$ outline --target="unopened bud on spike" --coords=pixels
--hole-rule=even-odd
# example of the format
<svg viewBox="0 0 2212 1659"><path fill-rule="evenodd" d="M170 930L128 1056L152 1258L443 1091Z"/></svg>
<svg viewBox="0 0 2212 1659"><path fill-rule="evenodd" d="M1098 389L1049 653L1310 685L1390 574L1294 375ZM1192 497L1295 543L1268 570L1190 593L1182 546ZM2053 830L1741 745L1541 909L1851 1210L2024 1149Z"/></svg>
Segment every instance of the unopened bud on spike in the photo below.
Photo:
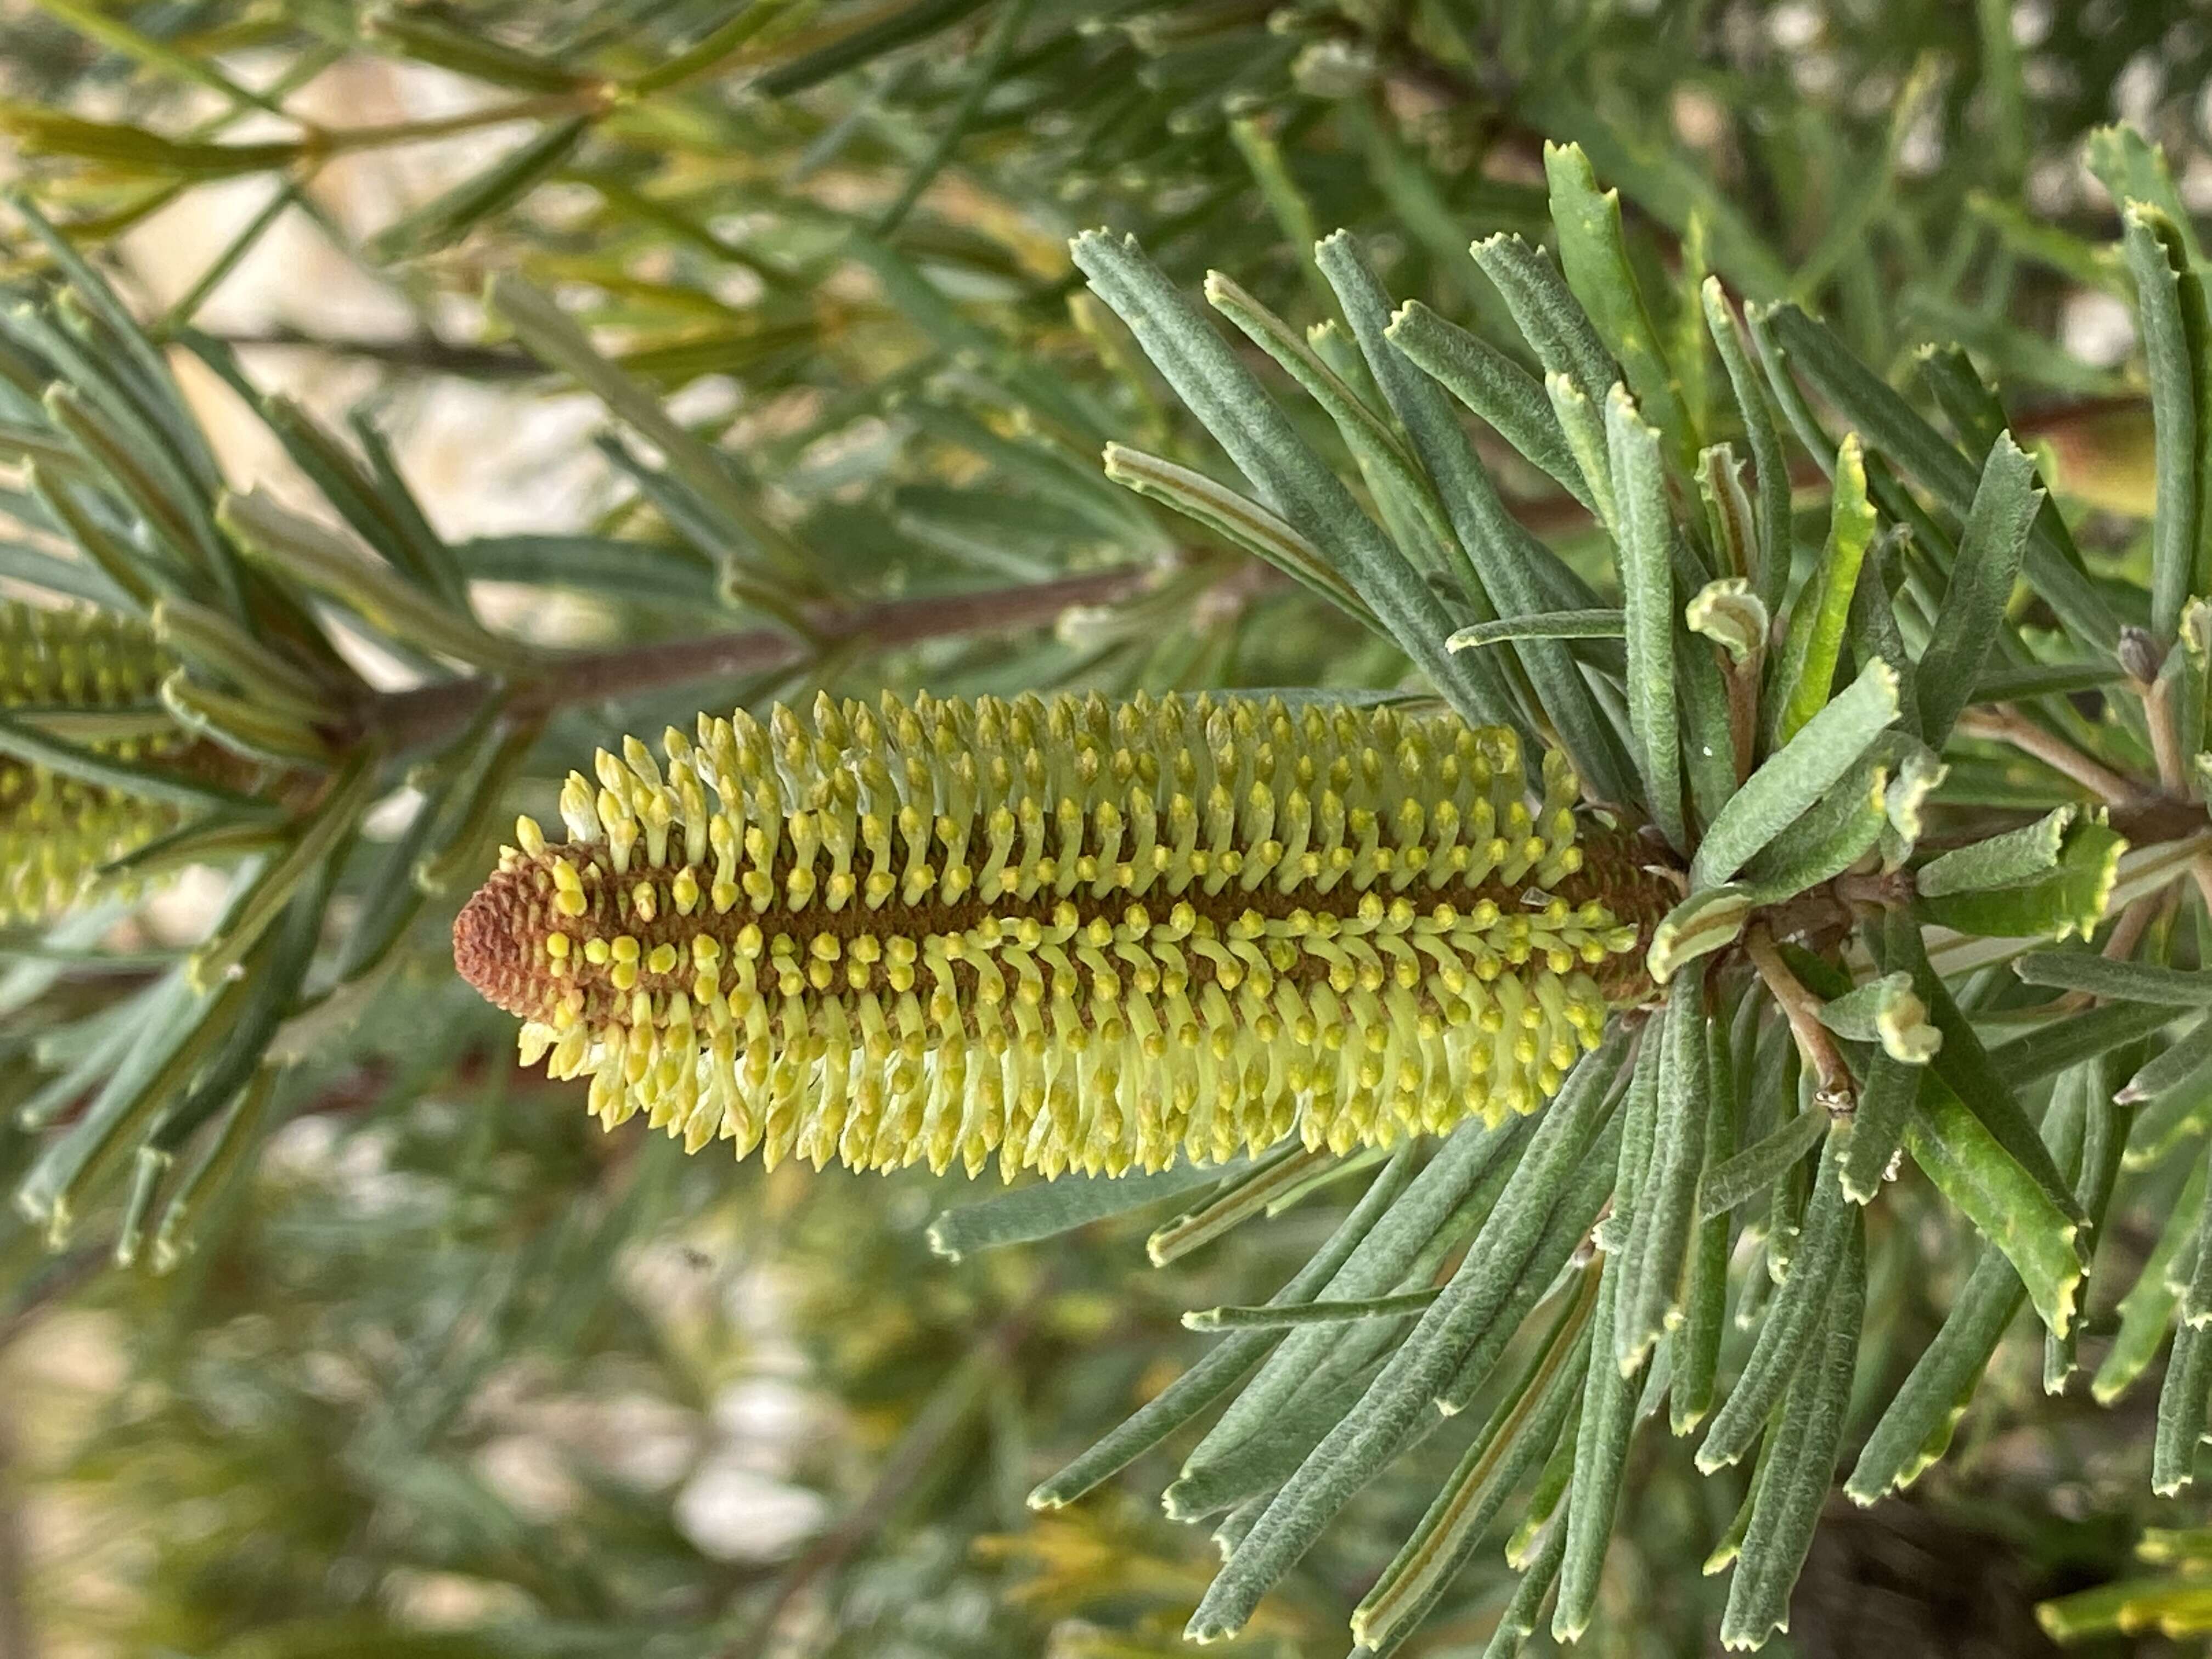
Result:
<svg viewBox="0 0 2212 1659"><path fill-rule="evenodd" d="M1222 1159L1291 1135L1340 1151L1535 1108L1598 1036L1607 1011L1650 994L1642 961L1651 927L1674 896L1624 836L1582 821L1569 769L1547 754L1534 794L1512 733L1390 710L1204 697L1109 703L1096 696L848 704L700 722L697 743L603 755L589 808L572 781L565 846L527 830L456 921L458 968L491 1001L523 1018L522 1054L561 1077L590 1077L590 1106L609 1125L639 1112L693 1149L721 1137L746 1152L881 1169L915 1163L1110 1173Z"/></svg>

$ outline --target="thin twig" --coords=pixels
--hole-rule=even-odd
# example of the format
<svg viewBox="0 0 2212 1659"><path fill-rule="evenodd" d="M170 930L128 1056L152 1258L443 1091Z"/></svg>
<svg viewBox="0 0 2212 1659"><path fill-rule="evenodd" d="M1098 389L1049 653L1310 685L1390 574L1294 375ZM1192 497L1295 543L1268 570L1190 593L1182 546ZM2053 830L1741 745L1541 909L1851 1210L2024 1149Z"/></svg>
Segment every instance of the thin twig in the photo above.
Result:
<svg viewBox="0 0 2212 1659"><path fill-rule="evenodd" d="M1856 1109L1856 1085L1835 1042L1818 1016L1823 1001L1800 981L1781 957L1764 925L1752 927L1745 939L1746 952L1787 1019L1802 1058L1814 1068L1817 1080L1815 1101L1833 1116L1847 1115Z"/></svg>
<svg viewBox="0 0 2212 1659"><path fill-rule="evenodd" d="M2131 687L2142 702L2146 721L2162 787L2170 797L2185 795L2184 764L2177 715L2170 693L2170 683L2155 676L2150 679L2131 678ZM2191 862L2189 872L2209 911L2212 913L2212 857L2200 856Z"/></svg>
<svg viewBox="0 0 2212 1659"><path fill-rule="evenodd" d="M807 616L815 637L812 645L781 628L759 629L550 658L543 674L515 690L509 703L510 718L545 715L562 707L620 697L690 682L757 673L799 665L827 647L861 640L885 647L946 636L1036 627L1073 606L1110 603L1138 592L1157 577L1158 566L1129 564L1086 574L1007 589L891 601L842 610L817 609ZM501 683L491 676L472 676L439 682L380 697L366 712L364 723L397 751L421 748L461 729Z"/></svg>
<svg viewBox="0 0 2212 1659"><path fill-rule="evenodd" d="M2112 805L2136 801L2146 793L2142 786L2111 769L2024 717L2008 704L1984 709L1970 709L1958 720L1957 728L1962 735L2008 743L2071 780Z"/></svg>

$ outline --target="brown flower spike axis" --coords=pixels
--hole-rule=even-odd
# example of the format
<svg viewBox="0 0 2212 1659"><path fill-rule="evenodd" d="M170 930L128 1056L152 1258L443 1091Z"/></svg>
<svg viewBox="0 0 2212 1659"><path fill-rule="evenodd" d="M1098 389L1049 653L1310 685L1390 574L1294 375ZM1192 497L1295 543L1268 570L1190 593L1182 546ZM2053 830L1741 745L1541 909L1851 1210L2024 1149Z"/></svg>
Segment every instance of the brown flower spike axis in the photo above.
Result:
<svg viewBox="0 0 2212 1659"><path fill-rule="evenodd" d="M590 1106L609 1127L639 1111L695 1150L719 1136L764 1154L884 1169L915 1162L1107 1172L1222 1159L1293 1134L1340 1152L1535 1108L1597 1036L1608 1008L1644 1000L1643 946L1674 893L1621 833L1583 822L1566 763L1547 752L1536 807L1511 732L1387 709L1203 696L1110 703L1097 696L817 704L810 722L780 706L768 720L701 717L696 743L672 728L659 762L634 738L562 790L568 845L550 845L531 819L455 924L456 963L487 999L522 1018L521 1054L558 1077L590 1076Z"/></svg>

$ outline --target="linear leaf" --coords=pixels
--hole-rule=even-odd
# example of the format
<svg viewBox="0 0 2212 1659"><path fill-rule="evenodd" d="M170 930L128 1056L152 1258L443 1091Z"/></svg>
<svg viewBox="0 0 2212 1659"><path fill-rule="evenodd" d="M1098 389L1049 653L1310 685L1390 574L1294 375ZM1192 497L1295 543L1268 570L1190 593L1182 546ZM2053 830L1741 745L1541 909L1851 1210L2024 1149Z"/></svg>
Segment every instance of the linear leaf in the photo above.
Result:
<svg viewBox="0 0 2212 1659"><path fill-rule="evenodd" d="M1097 1443L1028 1494L1028 1506L1036 1510L1057 1509L1074 1501L1188 1424L1234 1384L1281 1338L1279 1330L1241 1331L1230 1335ZM1402 1190L1402 1158L1386 1167L1324 1244L1270 1301L1278 1306L1309 1301L1333 1277Z"/></svg>
<svg viewBox="0 0 2212 1659"><path fill-rule="evenodd" d="M2080 810L2070 806L2055 809L2036 823L1942 854L1926 863L1916 873L1916 890L1923 898L1941 897L1962 892L2021 885L2057 867L2068 830Z"/></svg>
<svg viewBox="0 0 2212 1659"><path fill-rule="evenodd" d="M1846 1420L1861 1337L1866 1285L1864 1219L1854 1211L1846 1222L1843 1262L1835 1274L1819 1342L1793 1377L1756 1477L1751 1514L1736 1559L1720 1632L1724 1648L1756 1648L1789 1623L1790 1595L1804 1561L1832 1483Z"/></svg>
<svg viewBox="0 0 2212 1659"><path fill-rule="evenodd" d="M1798 368L1869 442L1929 489L1946 509L1963 518L1969 514L1978 480L1973 463L1938 434L1904 398L1856 359L1829 330L1790 305L1774 309L1768 323ZM2033 532L2025 562L2029 580L2079 644L2109 652L2116 647L2119 622L2083 571L2054 510L2046 504Z"/></svg>
<svg viewBox="0 0 2212 1659"><path fill-rule="evenodd" d="M1546 143L1543 156L1562 267L1569 288L1582 302L1610 354L1619 362L1637 401L1666 439L1674 461L1686 473L1693 465L1699 442L1683 402L1679 381L1668 365L1631 266L1622 231L1620 200L1617 191L1599 191L1594 170L1578 145ZM1603 388L1592 385L1585 389L1594 400Z"/></svg>
<svg viewBox="0 0 2212 1659"><path fill-rule="evenodd" d="M1657 431L1640 418L1625 388L1615 386L1607 396L1605 416L1618 513L1619 565L1623 592L1627 659L1627 701L1646 799L1656 824L1677 850L1687 850L1674 653L1675 609L1668 545L1672 529Z"/></svg>
<svg viewBox="0 0 2212 1659"><path fill-rule="evenodd" d="M2072 1326L2083 1270L2078 1247L2079 1225L1938 1078L1923 1079L1917 1109L1906 1121L1903 1139L1907 1151L1936 1185L2010 1261L2047 1328L2062 1334Z"/></svg>
<svg viewBox="0 0 2212 1659"><path fill-rule="evenodd" d="M1556 1640L1574 1641L1584 1632L1596 1604L1601 1565L1611 1538L1636 1415L1638 1382L1636 1366L1626 1372L1606 1359L1604 1335L1614 1328L1621 1276L1620 1258L1605 1256L1591 1327L1599 1340L1593 1343L1583 1374L1573 1475L1565 1499L1566 1546L1551 1630Z"/></svg>
<svg viewBox="0 0 2212 1659"><path fill-rule="evenodd" d="M2122 211L2124 252L2136 289L2142 339L2148 371L2156 479L2156 506L2151 529L2150 632L2161 646L2170 647L2176 638L2182 605L2190 594L2195 571L2199 516L2198 421L2195 388L2200 377L2184 318L2179 265L2185 270L2189 255L2178 246L2179 231L2158 206L2129 200Z"/></svg>
<svg viewBox="0 0 2212 1659"><path fill-rule="evenodd" d="M1829 533L1813 576L1793 600L1788 628L1774 668L1769 700L1773 713L1776 744L1786 744L1829 700L1863 565L1876 527L1876 513L1867 497L1867 475L1856 434L1845 434L1834 467Z"/></svg>
<svg viewBox="0 0 2212 1659"><path fill-rule="evenodd" d="M1753 774L1710 826L1692 861L1692 886L1709 888L1728 879L1836 784L1897 715L1897 677L1887 665L1878 660L1866 665L1853 684L1817 712L1786 744Z"/></svg>
<svg viewBox="0 0 2212 1659"><path fill-rule="evenodd" d="M1681 1326L1674 1339L1674 1373L1669 1392L1670 1431L1678 1437L1687 1435L1712 1409L1722 1340L1725 1333L1729 1265L1733 1229L1729 1213L1705 1214L1704 1194L1713 1172L1737 1151L1739 1107L1729 1021L1716 1017L1709 1027L1709 1109L1705 1137L1705 1170L1700 1182L1698 1216L1690 1255Z"/></svg>
<svg viewBox="0 0 2212 1659"><path fill-rule="evenodd" d="M1858 1226L1858 1211L1846 1201L1836 1176L1844 1135L1838 1129L1828 1134L1787 1274L1769 1304L1741 1376L1714 1418L1694 1459L1699 1469L1706 1473L1740 1461L1757 1440L1771 1409L1783 1397L1798 1368L1817 1347L1822 1316L1844 1262L1848 1235Z"/></svg>
<svg viewBox="0 0 2212 1659"><path fill-rule="evenodd" d="M1941 749L1960 713L1973 700L1972 690L1996 641L2029 536L2045 495L2034 487L2035 465L2007 434L2001 434L1989 451L1951 572L1951 579L1916 676L1923 737L1931 746Z"/></svg>
<svg viewBox="0 0 2212 1659"><path fill-rule="evenodd" d="M1038 1182L975 1204L957 1206L939 1213L927 1231L932 1252L954 1261L975 1251L1043 1239L1237 1176L1243 1159L1226 1165L1209 1167L1182 1166L1152 1174L1119 1178L1071 1177Z"/></svg>
<svg viewBox="0 0 2212 1659"><path fill-rule="evenodd" d="M1394 314L1385 335L1390 343L1492 428L1522 456L1559 483L1587 507L1595 507L1587 480L1569 448L1540 383L1501 351L1445 319L1419 301L1408 301Z"/></svg>
<svg viewBox="0 0 2212 1659"><path fill-rule="evenodd" d="M1616 1295L1616 1321L1611 1336L1611 1355L1625 1376L1636 1372L1663 1333L1680 1322L1683 1271L1697 1223L1698 1182L1705 1170L1711 1065L1705 1012L1705 975L1702 970L1679 975L1670 982L1662 1019L1652 1154L1637 1196L1634 1220L1626 1250L1617 1261L1623 1287Z"/></svg>
<svg viewBox="0 0 2212 1659"><path fill-rule="evenodd" d="M2033 951L2017 959L2013 970L2027 983L2082 992L2101 998L2185 1008L2212 1006L2212 971L2178 969L2147 963L2113 960L2087 950Z"/></svg>
<svg viewBox="0 0 2212 1659"><path fill-rule="evenodd" d="M1371 373L1406 432L1424 471L1434 483L1476 581L1498 616L1506 617L1595 605L1595 600L1555 554L1508 511L1471 442L1440 392L1386 337L1390 303L1352 238L1340 234L1324 240L1316 250L1316 264L1336 293ZM1596 799L1626 802L1629 798L1627 763L1614 728L1601 711L1571 651L1557 641L1526 641L1514 647L1547 718L1588 791Z"/></svg>
<svg viewBox="0 0 2212 1659"><path fill-rule="evenodd" d="M1579 1064L1537 1124L1529 1148L1443 1293L1385 1364L1358 1408L1346 1416L1280 1489L1200 1604L1187 1629L1194 1639L1229 1634L1243 1626L1262 1595L1302 1556L1333 1517L1399 1446L1448 1385L1512 1292L1545 1227L1562 1180L1610 1115L1617 1097L1612 1091L1627 1037L1618 1030Z"/></svg>
<svg viewBox="0 0 2212 1659"><path fill-rule="evenodd" d="M1625 612L1613 608L1549 612L1498 619L1460 629L1447 639L1448 649L1457 651L1520 640L1614 639L1625 636Z"/></svg>
<svg viewBox="0 0 2212 1659"><path fill-rule="evenodd" d="M1073 256L1099 295L1127 324L1157 367L1270 505L1329 557L1443 693L1471 720L1512 725L1512 710L1497 705L1494 690L1476 671L1443 648L1454 623L1436 594L1303 440L1220 336L1144 255L1133 240L1091 231L1074 239Z"/></svg>
<svg viewBox="0 0 2212 1659"><path fill-rule="evenodd" d="M2203 1159L2194 1162L2184 1187L2167 1208L2163 1225L2134 1283L2118 1304L2118 1326L2090 1385L2092 1396L2100 1404L2110 1404L2128 1389L2149 1365L2166 1336L2181 1292L2168 1282L2168 1273L2197 1232L2207 1188L2207 1172Z"/></svg>
<svg viewBox="0 0 2212 1659"><path fill-rule="evenodd" d="M1717 278L1707 277L1698 290L1709 331L1726 372L1746 434L1758 489L1758 556L1752 571L1755 592L1771 615L1778 611L1787 590L1792 553L1791 488L1784 452L1759 377L1753 373L1735 318Z"/></svg>

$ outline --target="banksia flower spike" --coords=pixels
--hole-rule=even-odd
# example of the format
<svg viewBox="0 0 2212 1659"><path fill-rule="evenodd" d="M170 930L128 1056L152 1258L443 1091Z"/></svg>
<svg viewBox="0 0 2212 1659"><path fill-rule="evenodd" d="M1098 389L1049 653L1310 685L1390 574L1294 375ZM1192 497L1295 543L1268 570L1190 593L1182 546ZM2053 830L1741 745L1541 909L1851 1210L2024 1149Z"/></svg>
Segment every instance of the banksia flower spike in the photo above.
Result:
<svg viewBox="0 0 2212 1659"><path fill-rule="evenodd" d="M1511 732L1394 710L1202 696L1121 702L1066 697L817 704L810 721L780 706L769 720L701 718L696 743L671 729L659 760L633 738L562 791L568 845L550 845L530 819L455 925L456 963L486 998L522 1018L521 1054L560 1077L590 1076L592 1109L610 1127L639 1111L696 1150L719 1135L764 1155L885 1169L915 1162L1107 1172L1221 1159L1291 1136L1339 1152L1535 1108L1597 1037L1609 1006L1643 999L1642 947L1672 892L1625 838L1583 817L1566 763L1546 753L1534 794Z"/></svg>
<svg viewBox="0 0 2212 1659"><path fill-rule="evenodd" d="M167 758L192 747L194 740L159 712L159 684L174 665L143 625L111 613L55 610L12 604L0 606L0 711L100 753L125 761ZM101 866L174 827L179 815L171 805L51 771L29 761L0 756L0 920L38 920L57 913L85 894Z"/></svg>

